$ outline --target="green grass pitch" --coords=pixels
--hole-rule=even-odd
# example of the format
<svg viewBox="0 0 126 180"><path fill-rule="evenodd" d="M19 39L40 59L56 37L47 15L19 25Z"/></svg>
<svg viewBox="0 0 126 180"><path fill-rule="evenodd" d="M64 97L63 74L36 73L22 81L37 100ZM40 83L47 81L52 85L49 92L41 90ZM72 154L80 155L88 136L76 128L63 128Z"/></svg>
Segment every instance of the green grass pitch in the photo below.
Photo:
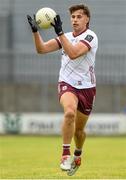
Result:
<svg viewBox="0 0 126 180"><path fill-rule="evenodd" d="M87 137L85 144L84 151L82 158L82 165L74 176L70 177L64 172L61 171L59 167L60 158L62 146L62 140L60 136L56 137L52 136L48 137L40 136L0 136L0 179L125 179L126 177L126 137ZM73 150L73 142L72 144L72 152Z"/></svg>

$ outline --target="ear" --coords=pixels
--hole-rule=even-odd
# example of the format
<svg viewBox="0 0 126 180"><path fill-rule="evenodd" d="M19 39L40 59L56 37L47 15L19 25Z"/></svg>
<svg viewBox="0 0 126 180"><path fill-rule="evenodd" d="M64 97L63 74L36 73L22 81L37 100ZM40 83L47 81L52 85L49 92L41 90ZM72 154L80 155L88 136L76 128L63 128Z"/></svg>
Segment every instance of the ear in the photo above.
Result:
<svg viewBox="0 0 126 180"><path fill-rule="evenodd" d="M86 23L89 23L89 19L90 21L89 17L86 17Z"/></svg>

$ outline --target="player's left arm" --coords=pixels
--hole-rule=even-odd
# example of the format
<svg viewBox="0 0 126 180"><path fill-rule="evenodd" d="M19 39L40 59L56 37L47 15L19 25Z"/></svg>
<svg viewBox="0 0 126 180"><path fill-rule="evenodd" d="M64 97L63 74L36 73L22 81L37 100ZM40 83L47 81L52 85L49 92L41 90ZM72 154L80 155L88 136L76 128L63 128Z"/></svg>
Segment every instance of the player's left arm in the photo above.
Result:
<svg viewBox="0 0 126 180"><path fill-rule="evenodd" d="M62 29L62 22L59 15L57 15L54 19L54 24L51 25L54 27L56 33L59 37L60 43L61 45L64 49L66 53L69 57L69 58L73 60L77 58L82 55L86 54L90 49L90 47L86 44L81 42L81 41L79 42L75 45L72 44L67 38L64 33Z"/></svg>
<svg viewBox="0 0 126 180"><path fill-rule="evenodd" d="M91 47L90 48L89 44L84 41L81 41L79 42L75 45L72 44L67 38L64 34L60 36L59 37L60 42L66 53L70 58L71 59L73 60L85 54L89 51Z"/></svg>

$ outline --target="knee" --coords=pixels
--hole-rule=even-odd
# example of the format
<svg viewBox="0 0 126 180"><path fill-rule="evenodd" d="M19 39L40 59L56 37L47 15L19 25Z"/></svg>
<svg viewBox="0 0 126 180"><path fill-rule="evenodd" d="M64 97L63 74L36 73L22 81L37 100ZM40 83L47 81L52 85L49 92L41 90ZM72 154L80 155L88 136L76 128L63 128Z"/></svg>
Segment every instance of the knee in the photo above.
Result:
<svg viewBox="0 0 126 180"><path fill-rule="evenodd" d="M65 113L64 115L65 119L68 124L74 123L75 118L76 114L74 110L69 108Z"/></svg>

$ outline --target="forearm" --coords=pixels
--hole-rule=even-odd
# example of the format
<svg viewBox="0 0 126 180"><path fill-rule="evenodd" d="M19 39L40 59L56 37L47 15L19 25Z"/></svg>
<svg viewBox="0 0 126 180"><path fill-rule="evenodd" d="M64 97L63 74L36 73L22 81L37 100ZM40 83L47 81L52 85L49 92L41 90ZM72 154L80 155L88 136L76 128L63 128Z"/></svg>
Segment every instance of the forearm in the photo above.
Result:
<svg viewBox="0 0 126 180"><path fill-rule="evenodd" d="M27 15L28 22L30 26L32 31L35 44L36 50L38 53L43 53L41 54L45 53L45 45L43 40L39 33L38 28L36 24L35 18L33 15L33 19L31 16Z"/></svg>
<svg viewBox="0 0 126 180"><path fill-rule="evenodd" d="M39 31L38 31L34 33L33 32L34 44L35 42L36 51L39 53L45 53L44 42L41 36L40 35Z"/></svg>
<svg viewBox="0 0 126 180"><path fill-rule="evenodd" d="M75 45L74 47L72 44L67 38L64 33L62 29L62 22L59 15L57 15L54 19L54 24L51 25L53 26L55 31L59 38L62 46L66 53L69 57L71 59L75 59L77 57Z"/></svg>
<svg viewBox="0 0 126 180"><path fill-rule="evenodd" d="M68 56L71 58L69 59L74 59L78 56L77 55L76 47L73 45L72 44L67 38L64 34L60 36L59 37L59 38L63 48Z"/></svg>

